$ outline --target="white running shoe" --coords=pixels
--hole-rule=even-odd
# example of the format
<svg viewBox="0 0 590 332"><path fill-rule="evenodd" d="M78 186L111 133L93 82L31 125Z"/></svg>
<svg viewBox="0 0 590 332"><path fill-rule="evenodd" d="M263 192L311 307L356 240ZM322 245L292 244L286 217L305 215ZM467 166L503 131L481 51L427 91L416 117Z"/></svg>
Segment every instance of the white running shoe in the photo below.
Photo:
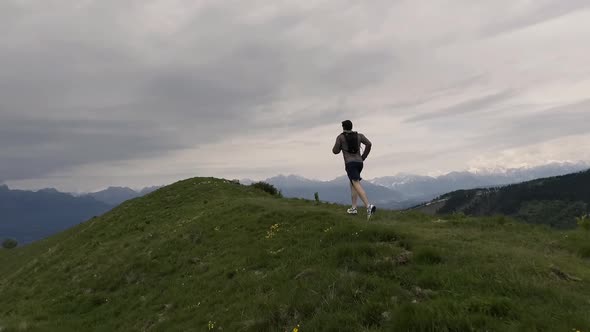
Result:
<svg viewBox="0 0 590 332"><path fill-rule="evenodd" d="M357 212L357 208L354 208L352 207L348 209L347 212L348 214L353 215L357 215L358 211Z"/></svg>
<svg viewBox="0 0 590 332"><path fill-rule="evenodd" d="M377 208L375 208L377 207L376 206L372 205L372 204L368 206L367 211L367 219L368 221L371 217L371 216L375 214Z"/></svg>

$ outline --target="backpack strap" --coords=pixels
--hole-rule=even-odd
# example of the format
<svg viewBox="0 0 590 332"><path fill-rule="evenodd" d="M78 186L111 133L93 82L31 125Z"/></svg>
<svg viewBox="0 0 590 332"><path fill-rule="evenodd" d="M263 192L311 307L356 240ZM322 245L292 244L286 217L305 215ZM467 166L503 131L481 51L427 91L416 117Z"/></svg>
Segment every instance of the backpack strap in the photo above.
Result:
<svg viewBox="0 0 590 332"><path fill-rule="evenodd" d="M352 153L358 153L360 150L360 143L359 139L358 132L354 131L349 131L351 132L345 132L341 133L343 134L348 147L349 149L345 151L347 152ZM355 135L357 139L356 145L357 149L357 151L355 152L351 152L350 149L350 143L348 137L350 135Z"/></svg>

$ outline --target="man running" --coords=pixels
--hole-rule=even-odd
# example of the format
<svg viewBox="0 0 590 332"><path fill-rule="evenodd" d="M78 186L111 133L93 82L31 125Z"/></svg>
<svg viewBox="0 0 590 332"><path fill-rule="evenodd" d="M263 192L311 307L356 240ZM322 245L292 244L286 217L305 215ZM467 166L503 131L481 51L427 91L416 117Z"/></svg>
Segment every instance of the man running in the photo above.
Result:
<svg viewBox="0 0 590 332"><path fill-rule="evenodd" d="M351 196L352 202L352 207L347 210L348 214L357 215L357 200L359 196L367 209L367 220L376 212L376 206L369 203L366 193L360 183L362 179L360 175L363 168L363 161L366 159L370 152L372 144L363 134L352 131L353 125L349 119L342 122L343 132L337 138L333 150L333 154L339 154L342 150L344 159L346 172L350 181ZM365 145L364 151L361 156L360 143Z"/></svg>

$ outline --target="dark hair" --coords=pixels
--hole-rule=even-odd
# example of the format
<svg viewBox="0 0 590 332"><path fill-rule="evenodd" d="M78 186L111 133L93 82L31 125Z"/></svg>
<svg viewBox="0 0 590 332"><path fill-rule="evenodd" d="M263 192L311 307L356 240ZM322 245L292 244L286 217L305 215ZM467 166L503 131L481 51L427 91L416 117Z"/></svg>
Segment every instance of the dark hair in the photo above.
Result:
<svg viewBox="0 0 590 332"><path fill-rule="evenodd" d="M344 130L352 130L353 126L352 122L350 120L346 120L342 122L342 126Z"/></svg>

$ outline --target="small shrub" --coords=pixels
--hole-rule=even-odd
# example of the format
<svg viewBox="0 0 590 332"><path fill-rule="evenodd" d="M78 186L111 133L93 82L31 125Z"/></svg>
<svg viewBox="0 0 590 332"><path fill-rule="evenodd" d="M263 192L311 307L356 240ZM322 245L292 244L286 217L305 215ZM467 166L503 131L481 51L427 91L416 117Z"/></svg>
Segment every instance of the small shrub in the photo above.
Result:
<svg viewBox="0 0 590 332"><path fill-rule="evenodd" d="M373 327L377 327L383 324L384 316L381 314L386 311L386 307L384 305L375 303L366 303L362 310L362 320L364 326Z"/></svg>
<svg viewBox="0 0 590 332"><path fill-rule="evenodd" d="M412 250L412 246L413 247L411 242L405 239L398 241L399 248L400 247L406 250Z"/></svg>
<svg viewBox="0 0 590 332"><path fill-rule="evenodd" d="M590 258L590 245L586 245L579 249L579 255L584 258Z"/></svg>
<svg viewBox="0 0 590 332"><path fill-rule="evenodd" d="M315 202L319 204L320 203L319 194L318 192L315 192L314 195Z"/></svg>
<svg viewBox="0 0 590 332"><path fill-rule="evenodd" d="M586 231L590 231L590 218L588 215L584 215L580 217L575 218L578 226Z"/></svg>
<svg viewBox="0 0 590 332"><path fill-rule="evenodd" d="M506 224L508 220L505 216L501 215L499 215L494 217L495 222L499 225L504 225Z"/></svg>
<svg viewBox="0 0 590 332"><path fill-rule="evenodd" d="M438 264L443 262L443 259L441 255L433 249L429 248L425 248L418 251L415 257L416 257L416 261L420 263L433 264Z"/></svg>
<svg viewBox="0 0 590 332"><path fill-rule="evenodd" d="M517 310L513 305L509 298L499 297L495 297L491 298L477 299L475 298L468 301L468 311L480 313L489 316L497 318L509 318L514 319L518 318Z"/></svg>
<svg viewBox="0 0 590 332"><path fill-rule="evenodd" d="M478 329L468 315L459 315L459 304L450 300L434 301L427 305L406 303L396 308L392 315L395 328L395 331L485 331L485 328Z"/></svg>
<svg viewBox="0 0 590 332"><path fill-rule="evenodd" d="M12 239L5 239L2 243L2 247L6 249L12 249L18 246L18 242L16 240Z"/></svg>
<svg viewBox="0 0 590 332"><path fill-rule="evenodd" d="M260 181L262 182L258 182L251 184L251 186L258 189L268 193L274 196L281 197L282 193L275 187L271 184L264 182Z"/></svg>
<svg viewBox="0 0 590 332"><path fill-rule="evenodd" d="M468 219L467 215L463 212L454 212L446 217L452 222L464 222L468 220Z"/></svg>
<svg viewBox="0 0 590 332"><path fill-rule="evenodd" d="M395 242L402 237L394 230L389 227L381 227L375 226L366 230L361 234L360 233L361 238L371 241L380 242Z"/></svg>

